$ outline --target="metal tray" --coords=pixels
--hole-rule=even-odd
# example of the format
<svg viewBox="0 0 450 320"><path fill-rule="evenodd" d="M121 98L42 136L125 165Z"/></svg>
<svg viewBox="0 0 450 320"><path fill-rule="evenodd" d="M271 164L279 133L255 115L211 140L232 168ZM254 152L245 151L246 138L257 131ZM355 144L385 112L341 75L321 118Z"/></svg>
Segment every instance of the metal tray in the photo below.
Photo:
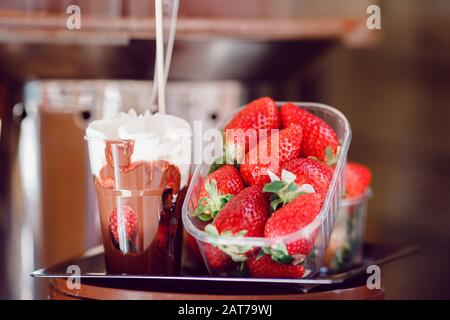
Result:
<svg viewBox="0 0 450 320"><path fill-rule="evenodd" d="M88 251L84 255L47 268L40 269L32 272L31 276L37 278L61 278L76 277L73 273L67 270L70 265L77 265L80 269L80 274L76 276L86 283L114 288L127 288L139 290L152 290L170 292L189 292L214 293L219 292L249 294L264 290L269 293L308 292L312 291L329 290L333 288L341 288L356 281L365 281L367 276L366 271L369 265L382 265L412 254L419 250L415 247L398 247L375 244L366 244L364 248L365 259L362 264L342 273L332 274L322 273L311 279L270 279L239 277L213 277L201 275L195 275L184 267L181 276L128 275L109 274L105 272L103 246L98 246Z"/></svg>

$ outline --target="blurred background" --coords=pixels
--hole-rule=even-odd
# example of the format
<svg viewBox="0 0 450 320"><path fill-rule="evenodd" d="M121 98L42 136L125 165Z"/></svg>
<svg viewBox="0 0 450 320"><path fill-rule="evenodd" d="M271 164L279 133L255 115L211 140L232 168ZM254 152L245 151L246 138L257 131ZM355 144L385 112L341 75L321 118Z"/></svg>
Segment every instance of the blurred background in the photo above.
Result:
<svg viewBox="0 0 450 320"><path fill-rule="evenodd" d="M168 111L191 121L202 120L211 127L231 110L256 97L268 95L277 100L319 101L340 109L349 119L354 132L348 159L367 164L374 172L374 197L370 200L367 233L367 241L404 245L419 245L420 253L383 267L382 272L386 298L450 298L450 199L450 3L446 0L340 0L243 0L218 1L180 0L180 11L167 97ZM155 46L154 39L153 1L143 0L76 1L38 0L0 0L0 117L2 121L0 147L0 299L45 297L41 284L29 277L31 270L50 265L79 254L100 243L94 198L83 135L87 121L133 107L139 110L148 108L152 85ZM82 12L82 29L69 31L65 28L68 4L79 4ZM367 8L372 3L381 7L381 30L367 30Z"/></svg>

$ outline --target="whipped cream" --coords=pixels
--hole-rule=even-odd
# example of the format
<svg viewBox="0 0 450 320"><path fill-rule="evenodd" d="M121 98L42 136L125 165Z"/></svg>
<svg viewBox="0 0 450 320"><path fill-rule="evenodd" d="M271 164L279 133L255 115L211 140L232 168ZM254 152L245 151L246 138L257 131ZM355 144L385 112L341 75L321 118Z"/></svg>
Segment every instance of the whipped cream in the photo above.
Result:
<svg viewBox="0 0 450 320"><path fill-rule="evenodd" d="M166 160L173 164L178 166L181 176L181 188L187 185L188 181L191 161L191 144L192 130L190 124L185 120L175 116L157 113L153 115L148 111L144 114L139 115L132 109L127 113L123 112L113 117L92 121L88 126L86 130L86 137L89 142L89 153L91 164L91 168L94 175L98 175L102 167L106 164L105 153L105 141L112 140L135 140L134 151L130 161L146 160L144 161Z"/></svg>

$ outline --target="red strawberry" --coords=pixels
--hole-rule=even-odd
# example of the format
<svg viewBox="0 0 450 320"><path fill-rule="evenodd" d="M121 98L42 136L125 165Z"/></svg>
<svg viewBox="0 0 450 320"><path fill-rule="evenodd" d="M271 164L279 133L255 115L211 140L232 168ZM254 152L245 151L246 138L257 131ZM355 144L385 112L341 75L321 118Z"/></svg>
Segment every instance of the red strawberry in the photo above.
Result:
<svg viewBox="0 0 450 320"><path fill-rule="evenodd" d="M338 145L339 147L339 142L335 132L325 121L317 117L311 113L300 107L298 107L291 103L287 103L280 108L280 115L283 128L289 127L293 125L298 125L302 126L303 132L303 138L301 146L303 156L313 156L323 161L332 162L336 156Z"/></svg>
<svg viewBox="0 0 450 320"><path fill-rule="evenodd" d="M367 190L370 185L372 178L372 173L369 168L361 164L349 162L346 167L345 178L346 198L350 198L358 196L363 194Z"/></svg>
<svg viewBox="0 0 450 320"><path fill-rule="evenodd" d="M220 210L214 221L214 225L220 234L230 231L232 236L245 231L245 237L259 237L264 235L264 227L269 215L268 204L268 194L262 192L262 186L256 185L244 189L229 201L222 210Z"/></svg>
<svg viewBox="0 0 450 320"><path fill-rule="evenodd" d="M226 253L219 249L208 243L202 243L203 250L203 254L207 262L209 268L213 270L223 269L226 268L231 265L232 261L230 257Z"/></svg>
<svg viewBox="0 0 450 320"><path fill-rule="evenodd" d="M267 136L271 134L270 129L278 129L280 126L280 121L278 108L272 98L264 97L255 100L246 105L225 127L226 147L227 154L235 160L241 161L242 157L249 149L249 143L254 141L255 144L258 140L259 130L263 129L267 129ZM238 129L242 129L244 136L240 138Z"/></svg>
<svg viewBox="0 0 450 320"><path fill-rule="evenodd" d="M123 212L124 222L127 240L131 242L134 240L138 230L138 219L136 214L131 207L127 205L123 205ZM114 241L119 242L117 212L117 207L112 212L110 219L109 229Z"/></svg>
<svg viewBox="0 0 450 320"><path fill-rule="evenodd" d="M322 197L315 193L310 193L299 196L273 213L268 220L264 230L264 236L268 238L273 238L289 234L298 231L312 222L319 212L322 205ZM286 245L287 254L292 256L300 254L304 255L308 255L313 247L315 238L313 234L309 239L301 239Z"/></svg>
<svg viewBox="0 0 450 320"><path fill-rule="evenodd" d="M244 185L238 170L237 170L235 166L227 164L222 166L218 169L209 175L202 185L199 196L199 205L195 213L204 221L208 221L215 217L219 211L231 198L231 196L235 195L244 189Z"/></svg>
<svg viewBox="0 0 450 320"><path fill-rule="evenodd" d="M245 188L239 172L236 167L232 165L226 164L221 167L217 170L210 174L205 182L202 187L200 193L200 197L206 197L209 195L205 189L205 185L208 181L215 180L219 191L224 194L229 194L236 195Z"/></svg>
<svg viewBox="0 0 450 320"><path fill-rule="evenodd" d="M264 233L264 227L269 215L268 204L268 194L262 192L262 186L255 185L242 190L239 194L233 197L217 215L213 223L206 226L205 231L209 236L216 237L221 236L222 238L231 237L261 237ZM252 252L253 248L247 245L227 245L216 243L212 240L211 244L227 254L234 262L242 262L246 260L248 254Z"/></svg>
<svg viewBox="0 0 450 320"><path fill-rule="evenodd" d="M247 270L252 277L269 278L296 278L298 279L303 277L305 273L304 267L300 265L296 265L282 264L272 260L269 254L258 258L251 258L246 261Z"/></svg>
<svg viewBox="0 0 450 320"><path fill-rule="evenodd" d="M244 107L225 127L225 129L276 129L280 127L280 121L278 112L278 108L272 98L266 97L262 97L251 102Z"/></svg>
<svg viewBox="0 0 450 320"><path fill-rule="evenodd" d="M302 139L302 129L298 126L292 126L273 134L269 137L261 142L246 155L240 167L240 172L242 177L247 185L261 184L261 185L270 181L267 170L277 173L280 171L280 166L287 161L299 157L300 153L300 147Z"/></svg>
<svg viewBox="0 0 450 320"><path fill-rule="evenodd" d="M286 170L292 173L296 176L295 183L299 186L304 184L308 184L312 185L316 193L321 195L324 199L328 191L329 186L333 176L334 171L333 167L329 166L323 162L310 158L297 158L299 159L294 159L287 162L282 165L282 169Z"/></svg>

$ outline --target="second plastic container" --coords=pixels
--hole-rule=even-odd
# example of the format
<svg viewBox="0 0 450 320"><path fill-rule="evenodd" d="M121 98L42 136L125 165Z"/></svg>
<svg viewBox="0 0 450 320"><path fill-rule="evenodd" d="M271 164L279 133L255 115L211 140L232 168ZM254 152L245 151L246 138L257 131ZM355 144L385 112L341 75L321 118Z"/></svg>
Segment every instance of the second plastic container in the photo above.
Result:
<svg viewBox="0 0 450 320"><path fill-rule="evenodd" d="M336 272L340 272L362 263L363 259L363 248L367 213L368 201L372 194L372 192L369 188L364 194L350 199L343 199L340 204L338 214L333 232L332 232L326 253L325 264L326 271Z"/></svg>

